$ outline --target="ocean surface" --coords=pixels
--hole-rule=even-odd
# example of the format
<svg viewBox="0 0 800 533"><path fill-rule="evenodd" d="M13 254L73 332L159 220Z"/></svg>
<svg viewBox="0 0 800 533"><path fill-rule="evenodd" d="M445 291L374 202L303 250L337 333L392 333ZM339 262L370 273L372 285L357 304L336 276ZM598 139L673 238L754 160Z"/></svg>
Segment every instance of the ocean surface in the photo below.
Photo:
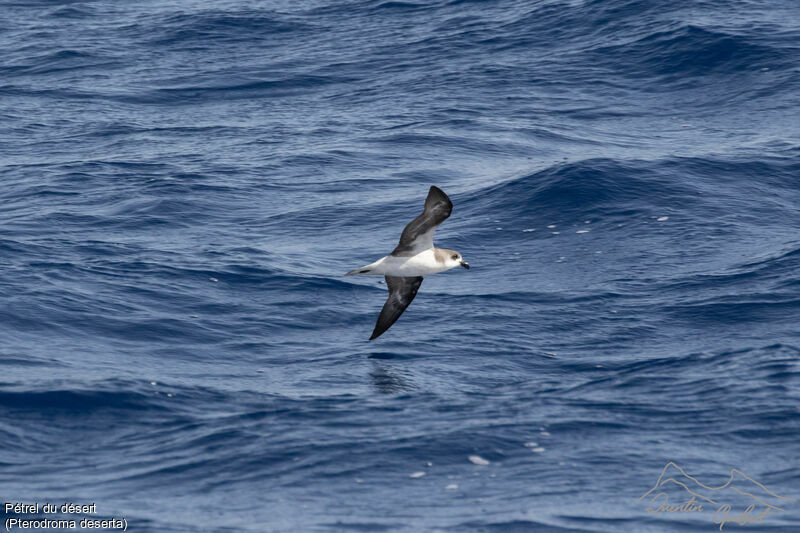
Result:
<svg viewBox="0 0 800 533"><path fill-rule="evenodd" d="M800 532L800 3L794 0L561 0L480 2L464 0L136 1L3 0L0 4L0 502L39 504L37 511L0 509L3 520L125 519L130 532L630 532ZM428 276L407 312L379 340L367 341L387 294L382 278L342 276L392 251L405 224L418 215L430 185L442 187L455 207L436 235L436 245L460 251L472 267ZM46 513L43 504L97 505L84 514Z"/></svg>

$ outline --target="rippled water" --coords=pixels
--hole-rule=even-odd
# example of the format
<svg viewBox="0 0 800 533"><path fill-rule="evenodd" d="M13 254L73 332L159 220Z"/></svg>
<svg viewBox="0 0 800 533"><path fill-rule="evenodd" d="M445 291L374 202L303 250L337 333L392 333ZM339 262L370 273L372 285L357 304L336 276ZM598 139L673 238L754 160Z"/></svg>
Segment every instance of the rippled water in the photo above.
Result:
<svg viewBox="0 0 800 533"><path fill-rule="evenodd" d="M740 493L710 492L703 512L648 513L647 493L670 460L711 488L725 484L733 468L762 484L773 507L763 522L723 529L790 532L800 529L800 482L800 280L800 6L794 1L523 1L84 2L0 2L0 384L0 475L5 501L97 504L96 517L125 517L133 531L446 531L645 532L718 530L713 511L726 502L741 511L750 501ZM437 232L437 245L460 251L474 268L427 276L412 306L386 334L367 342L387 290L379 278L343 278L343 273L388 254L434 183L451 195L455 211ZM669 493L672 503L687 499L679 489Z"/></svg>

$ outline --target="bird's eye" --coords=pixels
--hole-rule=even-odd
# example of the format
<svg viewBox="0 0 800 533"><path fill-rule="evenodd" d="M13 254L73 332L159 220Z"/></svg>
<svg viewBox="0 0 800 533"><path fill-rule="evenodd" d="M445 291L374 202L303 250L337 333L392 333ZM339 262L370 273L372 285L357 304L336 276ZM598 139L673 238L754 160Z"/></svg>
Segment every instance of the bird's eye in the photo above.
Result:
<svg viewBox="0 0 800 533"><path fill-rule="evenodd" d="M452 255L452 257L450 257L454 260L457 260L458 259L458 255Z"/></svg>

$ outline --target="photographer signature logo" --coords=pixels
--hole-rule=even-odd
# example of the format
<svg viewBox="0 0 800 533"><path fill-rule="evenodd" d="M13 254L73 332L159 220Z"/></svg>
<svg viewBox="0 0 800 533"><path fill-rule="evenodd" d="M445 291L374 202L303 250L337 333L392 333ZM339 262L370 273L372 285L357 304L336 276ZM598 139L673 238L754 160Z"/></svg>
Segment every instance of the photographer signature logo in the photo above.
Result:
<svg viewBox="0 0 800 533"><path fill-rule="evenodd" d="M704 484L688 474L683 468L670 461L664 467L653 488L643 494L638 500L648 502L647 512L652 514L671 513L705 513L713 516L713 521L722 530L727 524L735 524L740 526L760 524L771 514L784 512L786 504L797 500L776 494L738 469L731 469L729 479L722 486L712 487Z"/></svg>

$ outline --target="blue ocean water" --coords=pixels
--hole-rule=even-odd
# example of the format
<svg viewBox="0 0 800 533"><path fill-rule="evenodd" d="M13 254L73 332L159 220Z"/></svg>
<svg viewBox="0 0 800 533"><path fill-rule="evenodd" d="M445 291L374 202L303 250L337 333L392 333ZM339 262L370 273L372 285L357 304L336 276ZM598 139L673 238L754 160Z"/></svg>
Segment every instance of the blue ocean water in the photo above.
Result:
<svg viewBox="0 0 800 533"><path fill-rule="evenodd" d="M761 522L725 525L724 531L800 531L800 4L792 0L694 0L387 1L369 0L127 2L34 0L0 2L0 481L3 502L97 504L96 518L125 517L131 531L324 532L336 531L545 532L719 531L717 508L727 503L740 513L750 501L741 492L706 491L703 512L654 512L645 497L669 462L714 490L743 473L764 487L773 505ZM451 195L455 211L437 232L437 245L460 251L473 268L428 276L406 314L378 340L367 341L387 292L381 278L342 276L390 251L433 183ZM1 517L44 518L3 509ZM676 489L670 504L690 498Z"/></svg>

